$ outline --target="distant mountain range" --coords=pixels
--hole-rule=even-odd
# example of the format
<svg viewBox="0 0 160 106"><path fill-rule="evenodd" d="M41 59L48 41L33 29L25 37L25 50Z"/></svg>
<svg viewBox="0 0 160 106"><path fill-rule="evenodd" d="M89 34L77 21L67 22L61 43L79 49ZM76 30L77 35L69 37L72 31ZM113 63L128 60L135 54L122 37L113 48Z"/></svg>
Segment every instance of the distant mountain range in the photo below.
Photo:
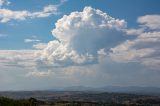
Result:
<svg viewBox="0 0 160 106"><path fill-rule="evenodd" d="M131 86L124 87L120 86L108 86L97 88L88 87L82 86L71 86L73 87L68 87L60 89L57 90L64 91L89 91L104 92L109 92L124 93L129 93L140 94L155 95L160 95L160 87L147 87Z"/></svg>
<svg viewBox="0 0 160 106"><path fill-rule="evenodd" d="M49 98L47 97L57 96L61 97L63 95L71 95L87 93L92 93L90 94L95 93L120 93L133 94L142 95L159 96L160 98L160 88L158 87L146 87L130 86L126 87L116 86L108 86L97 88L81 86L70 86L72 87L61 88L57 88L49 90L42 90L26 91L2 91L0 92L0 96L15 98L25 98L34 97L36 98L41 97L39 98L44 97Z"/></svg>

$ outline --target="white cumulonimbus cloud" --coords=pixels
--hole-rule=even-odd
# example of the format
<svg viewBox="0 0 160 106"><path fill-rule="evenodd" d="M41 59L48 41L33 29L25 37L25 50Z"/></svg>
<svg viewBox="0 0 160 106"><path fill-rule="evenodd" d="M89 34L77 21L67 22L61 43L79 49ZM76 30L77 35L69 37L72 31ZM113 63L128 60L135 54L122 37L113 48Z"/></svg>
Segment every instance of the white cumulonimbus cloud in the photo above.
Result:
<svg viewBox="0 0 160 106"><path fill-rule="evenodd" d="M98 52L99 50L103 49L106 51L108 51L110 47L117 45L116 41L120 42L122 39L123 41L124 31L123 31L126 27L126 22L123 20L121 20L113 18L107 14L97 9L93 9L92 7L85 7L82 12L72 12L69 16L65 15L60 19L57 21L56 26L52 31L53 36L58 40L51 41L49 42L47 47L40 53L41 58L37 61L44 61L50 63L54 65L62 66L73 65L80 65L93 63L97 62Z"/></svg>

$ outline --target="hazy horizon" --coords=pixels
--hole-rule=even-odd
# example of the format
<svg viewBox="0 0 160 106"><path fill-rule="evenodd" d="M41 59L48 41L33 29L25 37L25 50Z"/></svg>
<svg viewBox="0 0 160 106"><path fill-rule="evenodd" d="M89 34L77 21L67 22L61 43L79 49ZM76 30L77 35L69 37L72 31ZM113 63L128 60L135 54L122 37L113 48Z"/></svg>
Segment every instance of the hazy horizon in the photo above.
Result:
<svg viewBox="0 0 160 106"><path fill-rule="evenodd" d="M0 0L0 91L17 90L46 90L61 87L81 86L88 87L95 87L95 88L107 86L129 86L152 87L160 87L160 18L160 1L152 0L114 0L110 1L106 0L58 0L13 0Z"/></svg>

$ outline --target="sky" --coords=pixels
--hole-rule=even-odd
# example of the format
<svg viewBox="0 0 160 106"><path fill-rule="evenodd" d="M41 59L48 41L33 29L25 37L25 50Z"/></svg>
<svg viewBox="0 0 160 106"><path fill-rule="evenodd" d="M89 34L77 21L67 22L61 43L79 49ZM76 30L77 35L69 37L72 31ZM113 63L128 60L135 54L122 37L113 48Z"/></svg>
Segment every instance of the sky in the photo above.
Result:
<svg viewBox="0 0 160 106"><path fill-rule="evenodd" d="M156 0L22 0L0 0L0 91L13 90L42 90L73 86L101 87L110 85L115 86L149 86L160 87L160 28L160 1Z"/></svg>

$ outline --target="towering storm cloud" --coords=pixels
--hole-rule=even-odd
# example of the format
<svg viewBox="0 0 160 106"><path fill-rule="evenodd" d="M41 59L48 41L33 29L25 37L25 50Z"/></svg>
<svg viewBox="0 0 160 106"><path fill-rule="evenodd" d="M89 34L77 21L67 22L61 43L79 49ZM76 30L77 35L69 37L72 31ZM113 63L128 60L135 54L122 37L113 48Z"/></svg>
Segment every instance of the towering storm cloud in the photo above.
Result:
<svg viewBox="0 0 160 106"><path fill-rule="evenodd" d="M98 51L102 51L102 49L106 52L108 52L110 48L115 46L116 45L124 39L124 30L126 27L126 22L123 20L113 18L107 14L97 9L93 9L92 7L85 7L82 12L72 12L69 16L65 15L60 19L57 21L56 26L52 31L53 36L57 39L56 40L49 42L47 47L45 48L41 54L41 61L44 61L57 66L79 65L94 63L96 63L98 58L97 58L100 52Z"/></svg>

